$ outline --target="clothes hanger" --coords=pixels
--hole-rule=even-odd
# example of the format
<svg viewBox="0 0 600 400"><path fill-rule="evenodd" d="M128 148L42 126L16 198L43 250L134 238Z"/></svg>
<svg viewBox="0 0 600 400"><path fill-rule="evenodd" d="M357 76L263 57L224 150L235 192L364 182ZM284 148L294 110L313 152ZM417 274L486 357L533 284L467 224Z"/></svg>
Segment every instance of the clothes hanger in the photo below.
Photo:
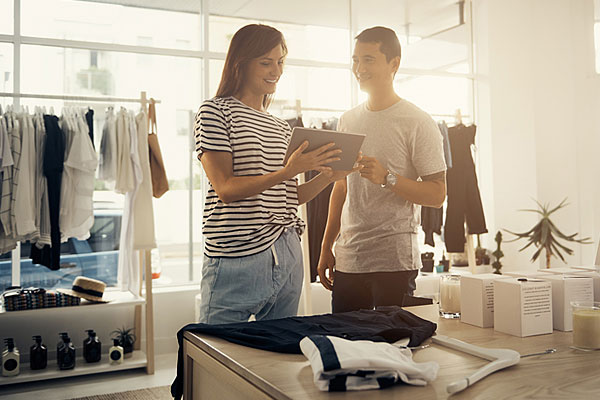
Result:
<svg viewBox="0 0 600 400"><path fill-rule="evenodd" d="M463 390L489 375L499 370L515 365L520 361L521 355L514 350L509 349L485 348L477 346L443 335L437 335L432 337L433 343L439 344L460 351L491 361L491 362L480 368L470 375L455 382L448 384L446 389L449 394L453 394Z"/></svg>

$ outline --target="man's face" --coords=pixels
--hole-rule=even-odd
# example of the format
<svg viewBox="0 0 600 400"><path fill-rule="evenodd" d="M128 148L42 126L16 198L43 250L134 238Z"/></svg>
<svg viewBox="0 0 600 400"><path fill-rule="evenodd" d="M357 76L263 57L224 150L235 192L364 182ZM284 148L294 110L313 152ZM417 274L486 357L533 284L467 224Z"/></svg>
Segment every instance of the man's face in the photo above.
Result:
<svg viewBox="0 0 600 400"><path fill-rule="evenodd" d="M369 94L379 89L385 89L393 84L393 77L399 66L399 57L395 57L388 63L385 56L380 50L380 43L374 42L364 42L356 41L352 58L352 70L359 83L361 90Z"/></svg>
<svg viewBox="0 0 600 400"><path fill-rule="evenodd" d="M247 67L245 77L245 81L244 85L252 92L259 95L271 94L275 92L277 82L282 74L285 55L281 46L277 46L268 53L250 61Z"/></svg>

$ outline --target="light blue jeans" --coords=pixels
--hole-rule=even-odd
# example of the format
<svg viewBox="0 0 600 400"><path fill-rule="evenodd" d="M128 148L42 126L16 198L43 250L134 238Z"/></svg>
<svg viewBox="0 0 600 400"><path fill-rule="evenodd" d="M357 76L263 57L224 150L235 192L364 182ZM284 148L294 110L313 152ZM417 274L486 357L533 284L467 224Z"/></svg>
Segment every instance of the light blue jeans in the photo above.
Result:
<svg viewBox="0 0 600 400"><path fill-rule="evenodd" d="M250 315L255 315L256 320L283 318L296 315L303 282L303 272L302 255L299 237L294 228L287 228L270 248L254 255L236 258L216 257L204 257L201 286L200 323L217 324L249 321Z"/></svg>

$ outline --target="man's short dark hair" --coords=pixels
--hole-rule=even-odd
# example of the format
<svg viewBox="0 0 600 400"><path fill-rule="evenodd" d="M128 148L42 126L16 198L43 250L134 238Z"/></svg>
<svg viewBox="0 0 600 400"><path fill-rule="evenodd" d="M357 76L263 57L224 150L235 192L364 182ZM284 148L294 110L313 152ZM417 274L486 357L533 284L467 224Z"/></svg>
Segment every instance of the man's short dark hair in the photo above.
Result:
<svg viewBox="0 0 600 400"><path fill-rule="evenodd" d="M396 56L401 57L401 48L400 43L396 34L392 29L380 26L377 26L372 28L366 29L356 36L355 39L360 42L367 43L380 43L380 50L386 57L386 61L388 62Z"/></svg>

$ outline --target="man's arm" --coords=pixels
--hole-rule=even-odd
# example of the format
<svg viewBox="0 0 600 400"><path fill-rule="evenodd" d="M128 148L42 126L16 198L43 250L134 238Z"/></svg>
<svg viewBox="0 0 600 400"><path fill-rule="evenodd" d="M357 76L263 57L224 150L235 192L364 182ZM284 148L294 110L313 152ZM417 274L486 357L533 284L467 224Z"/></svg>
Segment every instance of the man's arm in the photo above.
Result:
<svg viewBox="0 0 600 400"><path fill-rule="evenodd" d="M329 205L327 222L321 248L321 253L318 265L318 272L321 283L327 290L332 290L333 286L333 273L335 265L335 258L332 251L333 245L339 234L341 225L341 217L343 205L345 201L347 190L347 181L345 178L335 182L334 187L331 192ZM329 270L329 278L327 275L327 270Z"/></svg>
<svg viewBox="0 0 600 400"><path fill-rule="evenodd" d="M390 188L393 192L412 203L430 207L439 208L442 206L446 196L446 171L420 177L422 181L413 180L394 173L397 179L396 184ZM388 170L382 166L376 158L372 157L363 156L360 162L363 167L360 172L361 176L368 179L372 182L379 185L385 184Z"/></svg>

